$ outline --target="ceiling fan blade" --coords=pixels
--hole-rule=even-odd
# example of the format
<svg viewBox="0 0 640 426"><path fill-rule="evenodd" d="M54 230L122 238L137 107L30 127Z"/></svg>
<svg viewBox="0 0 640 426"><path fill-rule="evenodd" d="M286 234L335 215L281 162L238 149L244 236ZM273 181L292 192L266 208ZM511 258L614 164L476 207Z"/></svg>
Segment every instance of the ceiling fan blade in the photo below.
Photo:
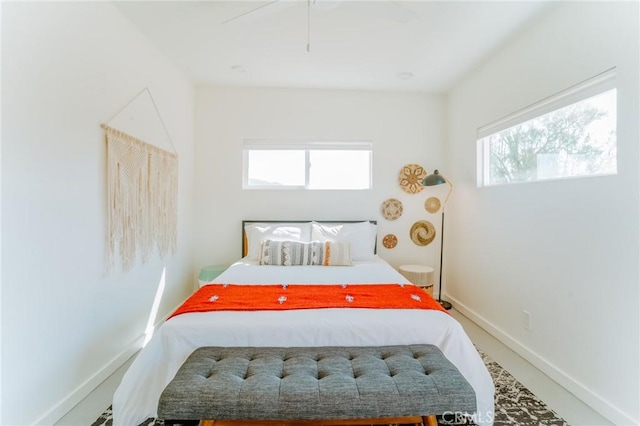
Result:
<svg viewBox="0 0 640 426"><path fill-rule="evenodd" d="M334 9L340 5L341 0L312 0L312 5L315 10L325 11Z"/></svg>
<svg viewBox="0 0 640 426"><path fill-rule="evenodd" d="M268 14L271 14L285 6L286 8L286 1L276 0L271 0L251 9L227 19L221 22L221 26L222 25L232 22L247 22L262 18ZM277 5L283 7L274 7Z"/></svg>

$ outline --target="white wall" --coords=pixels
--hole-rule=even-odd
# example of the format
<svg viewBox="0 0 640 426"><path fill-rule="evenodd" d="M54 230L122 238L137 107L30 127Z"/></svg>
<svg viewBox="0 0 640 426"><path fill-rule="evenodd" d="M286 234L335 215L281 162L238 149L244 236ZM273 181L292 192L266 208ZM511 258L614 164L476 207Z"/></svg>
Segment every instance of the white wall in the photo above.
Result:
<svg viewBox="0 0 640 426"><path fill-rule="evenodd" d="M510 42L457 85L448 98L448 160L456 191L449 208L451 231L447 235L446 294L459 308L616 424L639 424L639 328L639 128L639 11L637 2L562 2L540 21ZM483 188L476 188L476 129L614 66L618 69L618 175ZM523 309L531 312L532 330L527 332L522 325Z"/></svg>
<svg viewBox="0 0 640 426"><path fill-rule="evenodd" d="M2 6L2 286L2 425L52 424L107 375L136 350L144 333L163 269L166 268L166 285L156 320L160 320L185 298L192 288L193 145L193 86L108 2L5 2ZM106 155L104 133L100 127L146 86L152 93L180 157L178 252L162 260L155 254L145 266L138 266L128 273L106 271Z"/></svg>
<svg viewBox="0 0 640 426"><path fill-rule="evenodd" d="M418 219L431 220L439 228L439 216L428 214L424 208L426 191L416 195L405 193L398 184L398 175L403 165L416 162L431 171L442 163L443 125L443 101L441 96L419 94L281 89L242 89L198 87L196 99L196 226L195 265L228 264L241 257L241 219L296 219L305 220L378 219L380 236L394 232L400 241L395 249L387 250L378 240L379 254L393 264L412 263L434 264L439 257L437 241L425 247L417 247L409 238L409 227ZM373 140L373 189L366 191L275 191L242 189L242 144L244 139L278 139ZM382 202L391 196L404 202L404 214L394 222L383 219L380 212Z"/></svg>

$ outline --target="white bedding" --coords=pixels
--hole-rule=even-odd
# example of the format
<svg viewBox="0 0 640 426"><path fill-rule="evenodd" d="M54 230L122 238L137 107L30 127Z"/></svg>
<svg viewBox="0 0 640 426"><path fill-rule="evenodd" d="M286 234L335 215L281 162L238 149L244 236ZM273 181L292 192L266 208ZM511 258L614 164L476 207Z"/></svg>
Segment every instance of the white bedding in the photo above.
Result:
<svg viewBox="0 0 640 426"><path fill-rule="evenodd" d="M475 390L478 409L477 424L492 425L494 388L491 377L473 345L459 323L449 315L440 311L381 309L310 309L306 310L241 312L237 311L222 311L179 315L164 323L140 352L125 375L114 395L113 406L113 425L138 425L149 417L155 417L160 394L189 354L199 346L370 346L429 343L438 346L447 358L458 368ZM354 266L256 266L255 262L241 260L215 279L214 283L253 284L407 283L406 279L380 258L369 261L354 262Z"/></svg>

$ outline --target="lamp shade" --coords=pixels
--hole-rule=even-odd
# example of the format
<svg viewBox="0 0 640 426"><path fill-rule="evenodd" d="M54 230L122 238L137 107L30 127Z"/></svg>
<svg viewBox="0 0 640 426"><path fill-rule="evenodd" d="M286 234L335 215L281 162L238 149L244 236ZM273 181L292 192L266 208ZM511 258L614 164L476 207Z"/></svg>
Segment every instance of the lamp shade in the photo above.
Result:
<svg viewBox="0 0 640 426"><path fill-rule="evenodd" d="M424 186L434 186L443 184L447 183L447 180L441 175L440 175L438 170L434 170L434 173L427 176L425 178L422 182L423 187Z"/></svg>

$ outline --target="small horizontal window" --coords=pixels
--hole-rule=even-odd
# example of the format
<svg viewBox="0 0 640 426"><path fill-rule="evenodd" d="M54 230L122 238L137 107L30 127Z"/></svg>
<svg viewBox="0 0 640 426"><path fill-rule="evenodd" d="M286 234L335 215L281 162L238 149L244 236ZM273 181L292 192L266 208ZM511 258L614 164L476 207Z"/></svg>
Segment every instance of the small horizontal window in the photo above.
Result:
<svg viewBox="0 0 640 426"><path fill-rule="evenodd" d="M616 135L617 113L617 92L615 86L615 70L611 70L478 130L478 185L484 186L574 177L613 174L617 173L617 142Z"/></svg>
<svg viewBox="0 0 640 426"><path fill-rule="evenodd" d="M352 190L371 189L372 142L314 142L258 140L246 140L243 145L243 189L299 189Z"/></svg>

